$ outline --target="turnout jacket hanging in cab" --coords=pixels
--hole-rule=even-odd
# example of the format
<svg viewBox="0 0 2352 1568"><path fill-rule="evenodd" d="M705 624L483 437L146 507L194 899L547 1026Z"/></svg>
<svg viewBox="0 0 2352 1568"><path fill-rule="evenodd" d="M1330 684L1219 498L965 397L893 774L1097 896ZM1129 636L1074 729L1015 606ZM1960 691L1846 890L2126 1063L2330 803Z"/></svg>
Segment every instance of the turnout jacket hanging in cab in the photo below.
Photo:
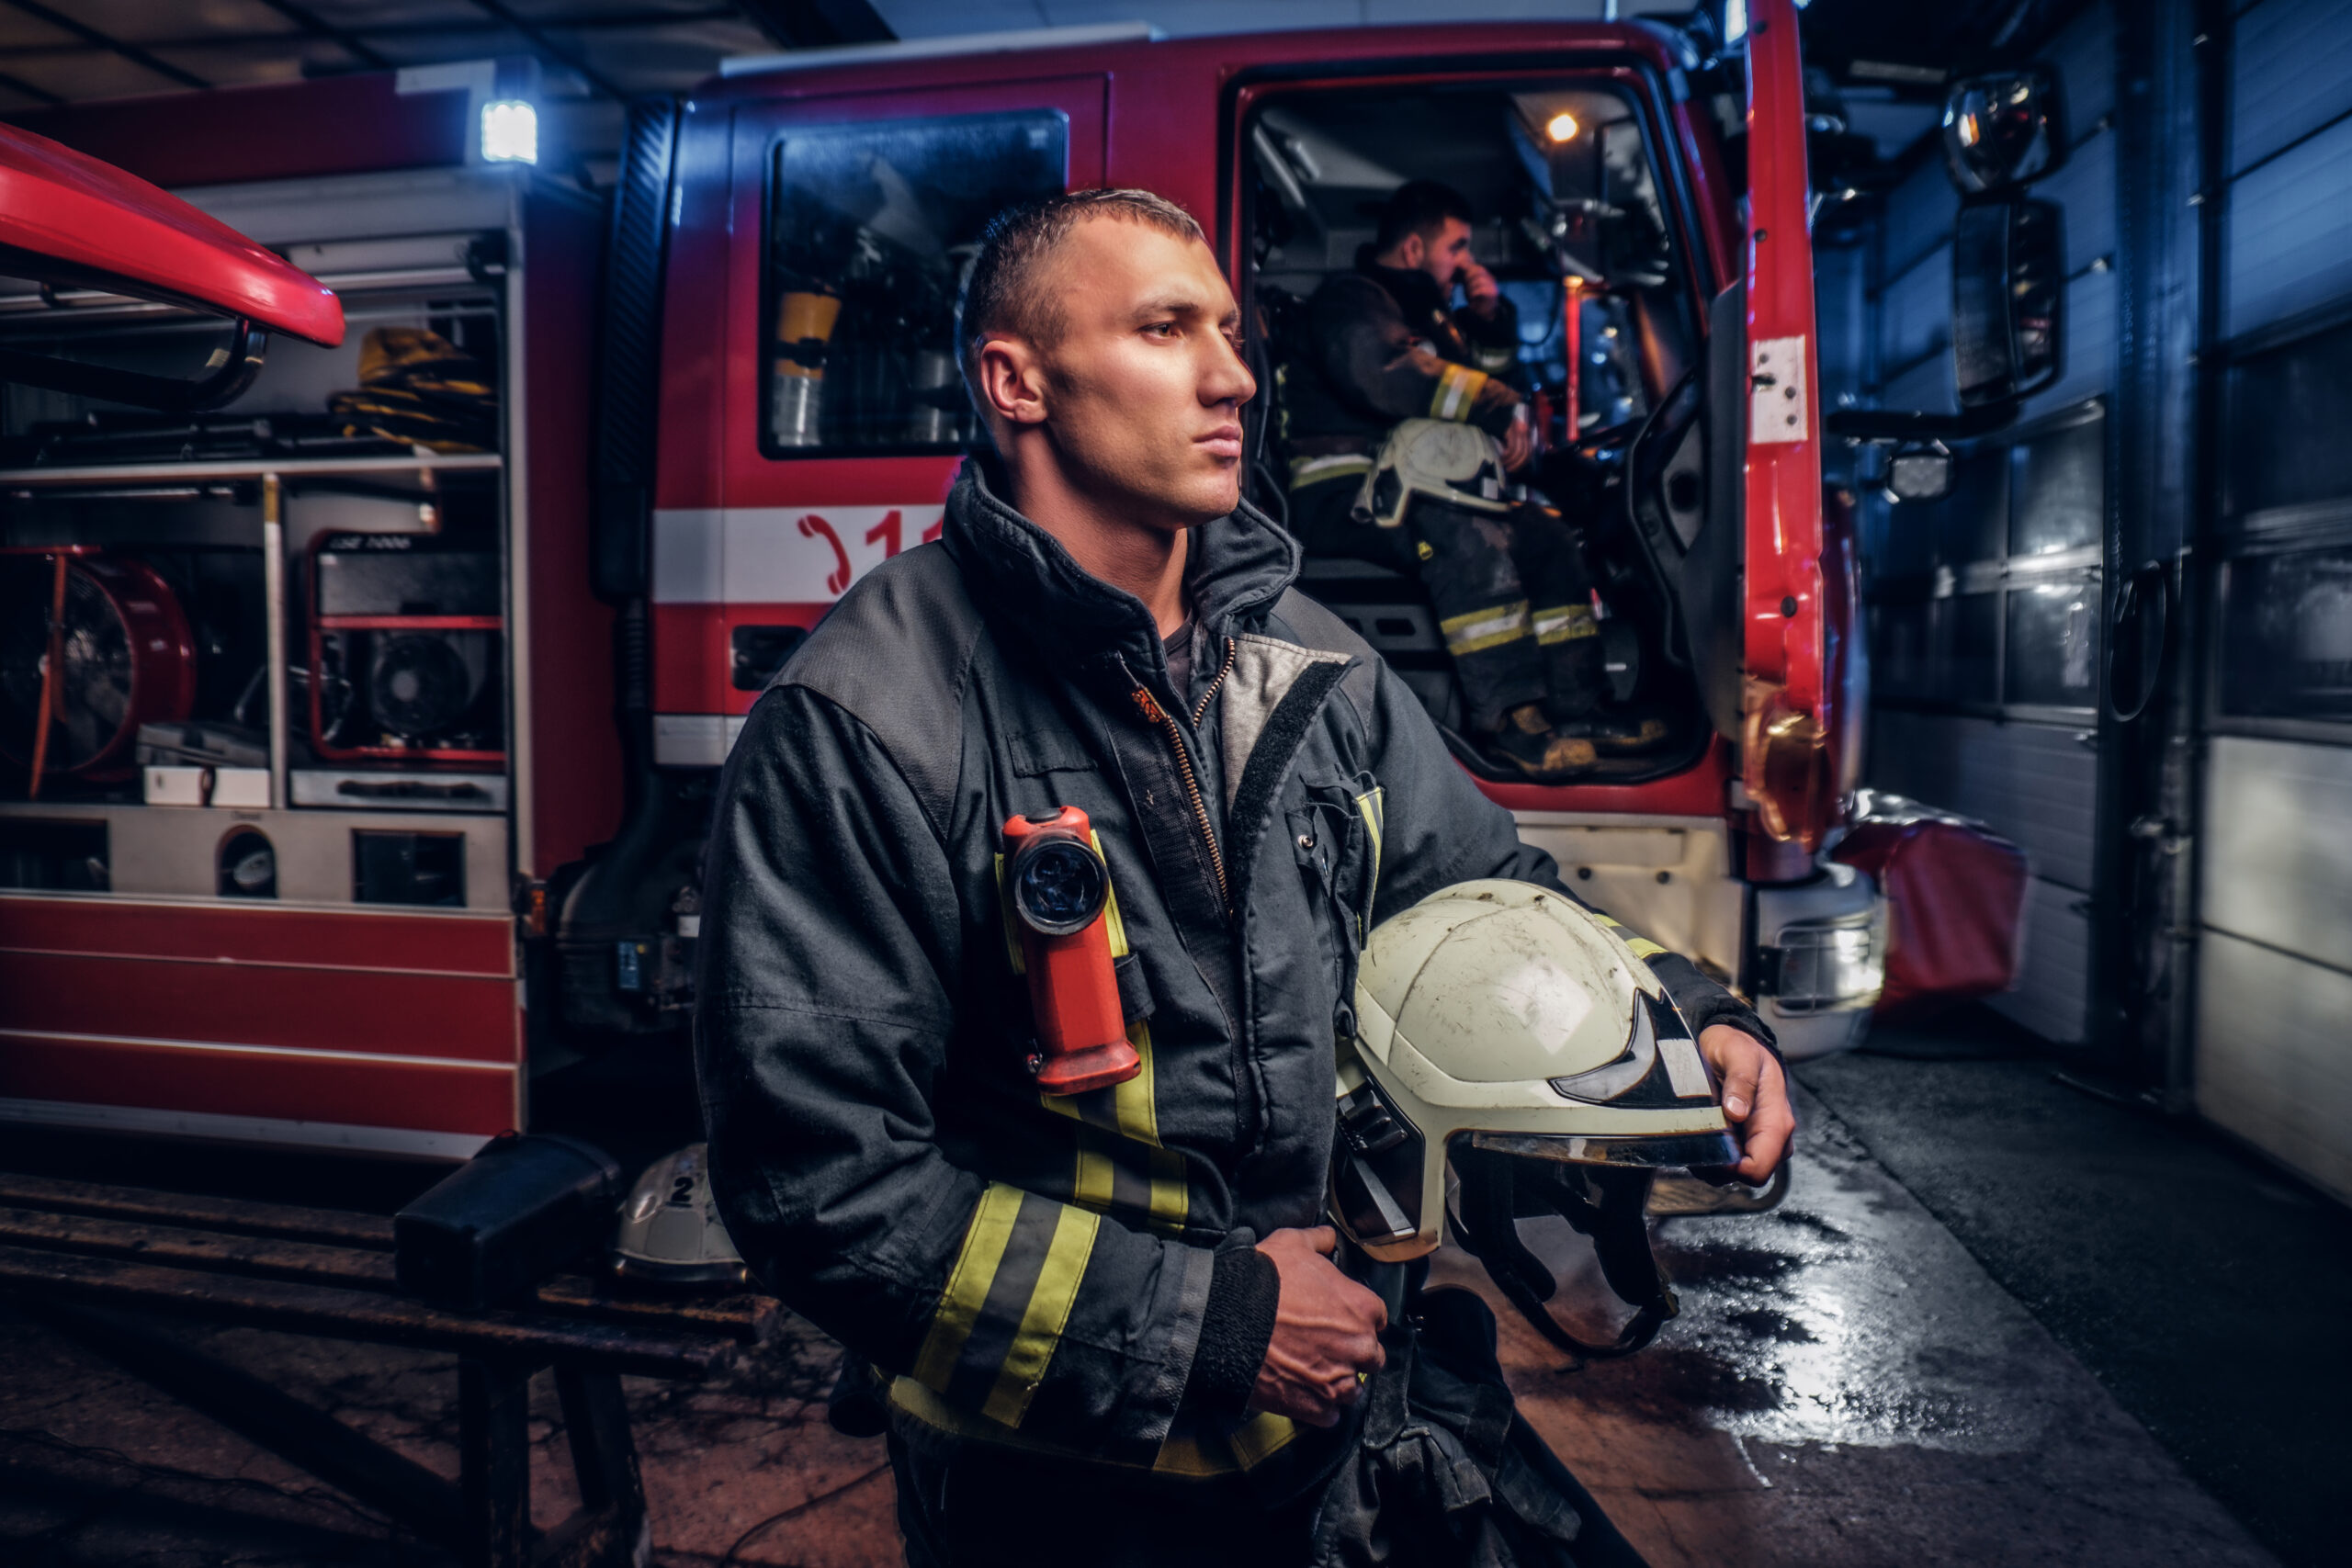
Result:
<svg viewBox="0 0 2352 1568"><path fill-rule="evenodd" d="M1298 1435L1283 1417L1217 1419L1186 1403L1217 1249L1320 1221L1334 1122L1333 1047L1366 931L1442 886L1476 877L1523 877L1565 893L1550 858L1529 848L1451 759L1416 697L1340 620L1291 589L1297 547L1250 507L1193 531L1188 578L1199 648L1192 692L1172 691L1161 638L1140 602L1085 573L1052 537L998 499L977 461L955 486L941 541L898 556L853 587L760 697L727 764L707 853L695 1036L713 1179L731 1236L768 1287L888 1377L900 1411L959 1435L1176 1474L1248 1468ZM1127 1084L1064 1100L1041 1098L1028 1074L1031 1018L999 891L1001 824L1066 805L1088 813L1112 874L1121 988L1144 1072ZM1683 960L1637 942L1696 1028L1727 1020L1767 1038L1752 1013Z"/></svg>

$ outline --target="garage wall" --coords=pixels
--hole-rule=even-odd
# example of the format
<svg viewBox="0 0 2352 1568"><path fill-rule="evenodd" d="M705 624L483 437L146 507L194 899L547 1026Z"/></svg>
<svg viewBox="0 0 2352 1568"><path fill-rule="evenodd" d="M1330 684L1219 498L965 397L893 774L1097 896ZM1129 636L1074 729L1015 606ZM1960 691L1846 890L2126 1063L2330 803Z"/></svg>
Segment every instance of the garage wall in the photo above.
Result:
<svg viewBox="0 0 2352 1568"><path fill-rule="evenodd" d="M2349 1200L2352 1196L2352 9L2335 0L2259 0L2236 14L2230 44L2222 223L2221 498L2209 671L2194 1089L2199 1111Z"/></svg>
<svg viewBox="0 0 2352 1568"><path fill-rule="evenodd" d="M1996 439L1960 447L1953 492L1939 503L1897 506L1868 494L1861 524L1874 687L1867 783L1983 820L2028 849L2033 866L2026 970L2019 987L1993 1005L2055 1043L2084 1041L2090 971L2091 840L2099 759L2096 745L2102 527L2109 503L2111 436L2107 409L2116 378L2114 29L2109 5L2086 6L2038 57L2056 71L2071 131L2067 163L2030 191L2064 209L2068 274L2064 357L2058 383L2029 401L2018 424ZM1866 245L1871 280L1860 305L1871 361L1860 401L1888 408L1952 412L1950 242L1959 199L1932 145L1891 194ZM1824 291L1824 341L1843 329L1846 295Z"/></svg>

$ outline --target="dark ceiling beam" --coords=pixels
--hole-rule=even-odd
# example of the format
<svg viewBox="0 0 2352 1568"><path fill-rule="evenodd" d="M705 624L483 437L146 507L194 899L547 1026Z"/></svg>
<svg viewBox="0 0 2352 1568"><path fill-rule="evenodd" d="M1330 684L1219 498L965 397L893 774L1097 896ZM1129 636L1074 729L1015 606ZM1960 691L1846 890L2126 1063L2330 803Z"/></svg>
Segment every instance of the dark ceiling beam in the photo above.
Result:
<svg viewBox="0 0 2352 1568"><path fill-rule="evenodd" d="M868 0L741 0L740 11L750 21L787 49L896 41L896 34Z"/></svg>
<svg viewBox="0 0 2352 1568"><path fill-rule="evenodd" d="M394 63L356 34L326 22L306 8L288 0L260 0L261 4L291 22L309 35L333 43L365 64L379 68L388 68Z"/></svg>
<svg viewBox="0 0 2352 1568"><path fill-rule="evenodd" d="M739 6L729 3L689 11L645 10L537 17L537 26L560 28L567 31L628 30L718 21L743 21ZM373 24L356 28L331 28L335 41L351 50L356 43L450 35L466 36L511 30L505 23L486 17L480 19ZM222 32L150 42L153 49L195 50L283 45L294 35L286 33ZM81 41L11 45L6 52L12 61L88 52L90 46ZM372 50L364 57L372 64L390 69L401 62L384 58Z"/></svg>
<svg viewBox="0 0 2352 1568"><path fill-rule="evenodd" d="M10 74L0 73L0 87L34 99L46 105L56 106L64 104L67 100L57 95Z"/></svg>
<svg viewBox="0 0 2352 1568"><path fill-rule="evenodd" d="M608 98L625 101L631 96L589 64L582 54L561 44L547 34L539 23L519 16L503 0L469 0L472 5L523 36L560 62L578 73L593 88Z"/></svg>
<svg viewBox="0 0 2352 1568"><path fill-rule="evenodd" d="M208 81L157 57L139 46L119 39L35 0L0 0L17 10L82 39L95 46L189 88L205 89L212 85Z"/></svg>

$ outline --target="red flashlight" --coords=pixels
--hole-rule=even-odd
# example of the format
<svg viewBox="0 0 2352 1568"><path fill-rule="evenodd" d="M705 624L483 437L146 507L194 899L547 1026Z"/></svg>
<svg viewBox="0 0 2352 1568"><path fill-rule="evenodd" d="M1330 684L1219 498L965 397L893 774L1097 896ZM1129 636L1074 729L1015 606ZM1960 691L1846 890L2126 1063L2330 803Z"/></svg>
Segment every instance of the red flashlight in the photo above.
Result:
<svg viewBox="0 0 2352 1568"><path fill-rule="evenodd" d="M1035 1078L1041 1093L1064 1097L1127 1081L1141 1073L1140 1057L1126 1039L1125 1017L1112 960L1106 911L1111 893L1107 867L1095 845L1085 812L1066 805L1048 816L1012 816L1003 827L1008 854L1004 873L1035 1021L1041 1057Z"/></svg>

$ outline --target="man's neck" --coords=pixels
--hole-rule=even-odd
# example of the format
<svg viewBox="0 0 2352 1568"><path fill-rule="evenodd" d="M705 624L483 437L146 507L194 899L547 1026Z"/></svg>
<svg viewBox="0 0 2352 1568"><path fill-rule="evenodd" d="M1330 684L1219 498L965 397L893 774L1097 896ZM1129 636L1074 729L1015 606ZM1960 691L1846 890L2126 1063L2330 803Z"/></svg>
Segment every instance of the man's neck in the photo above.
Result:
<svg viewBox="0 0 2352 1568"><path fill-rule="evenodd" d="M1144 523L1103 504L1069 484L1056 463L1015 458L1007 462L1012 499L1018 511L1056 538L1087 573L1136 597L1148 609L1163 638L1180 629L1188 615L1183 586L1190 542L1190 530Z"/></svg>

